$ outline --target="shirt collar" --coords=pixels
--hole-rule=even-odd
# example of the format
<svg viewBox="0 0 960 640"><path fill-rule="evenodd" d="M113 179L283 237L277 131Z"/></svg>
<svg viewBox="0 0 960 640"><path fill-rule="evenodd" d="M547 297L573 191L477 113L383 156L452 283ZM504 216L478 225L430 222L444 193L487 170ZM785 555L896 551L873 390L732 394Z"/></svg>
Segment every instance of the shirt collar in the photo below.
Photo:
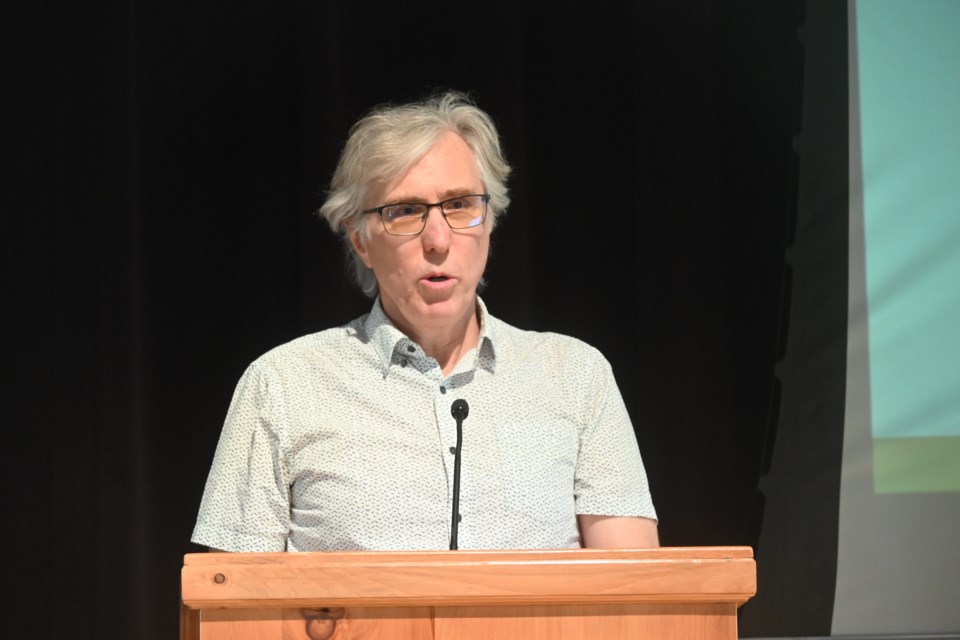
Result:
<svg viewBox="0 0 960 640"><path fill-rule="evenodd" d="M496 336L496 320L490 316L482 299L478 295L477 300L478 313L480 322L480 333L476 355L477 359L474 367L479 367L494 373L496 368L496 352L495 347L497 343Z"/></svg>
<svg viewBox="0 0 960 640"><path fill-rule="evenodd" d="M396 364L409 353L415 352L421 348L394 325L386 315L379 296L375 300L371 310L363 324L365 332L380 360L383 374L387 375L392 365ZM477 305L480 327L478 347L474 352L474 362L471 368L479 367L494 373L496 366L496 321L490 316L482 299L478 295ZM414 352L407 352L413 346Z"/></svg>

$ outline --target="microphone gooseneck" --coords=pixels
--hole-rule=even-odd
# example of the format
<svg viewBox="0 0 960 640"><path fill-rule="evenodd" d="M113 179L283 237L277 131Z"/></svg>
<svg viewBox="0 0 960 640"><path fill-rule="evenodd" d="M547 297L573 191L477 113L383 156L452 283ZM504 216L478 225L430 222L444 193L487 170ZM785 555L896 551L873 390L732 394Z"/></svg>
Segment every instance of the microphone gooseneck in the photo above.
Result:
<svg viewBox="0 0 960 640"><path fill-rule="evenodd" d="M462 399L457 399L452 403L451 414L456 421L457 439L454 464L453 492L451 526L450 550L458 550L459 502L462 437L462 423L469 413L469 407L466 401Z"/></svg>

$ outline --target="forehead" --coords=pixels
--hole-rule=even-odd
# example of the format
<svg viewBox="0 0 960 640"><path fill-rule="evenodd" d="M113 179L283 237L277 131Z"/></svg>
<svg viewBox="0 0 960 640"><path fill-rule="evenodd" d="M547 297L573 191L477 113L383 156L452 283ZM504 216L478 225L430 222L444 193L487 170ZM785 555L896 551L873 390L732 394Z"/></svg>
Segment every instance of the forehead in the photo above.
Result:
<svg viewBox="0 0 960 640"><path fill-rule="evenodd" d="M476 157L462 137L453 132L444 132L426 153L407 170L395 178L384 183L374 184L370 190L371 198L378 202L384 202L408 199L428 201L435 201L445 194L453 193L482 192L483 186Z"/></svg>

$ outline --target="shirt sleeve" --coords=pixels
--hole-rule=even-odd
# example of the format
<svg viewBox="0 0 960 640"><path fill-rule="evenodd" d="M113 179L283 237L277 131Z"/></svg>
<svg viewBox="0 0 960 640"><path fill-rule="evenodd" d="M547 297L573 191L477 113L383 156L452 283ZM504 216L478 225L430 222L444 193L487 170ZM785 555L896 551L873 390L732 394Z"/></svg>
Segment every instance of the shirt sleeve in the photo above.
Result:
<svg viewBox="0 0 960 640"><path fill-rule="evenodd" d="M191 540L195 543L227 551L242 552L268 552L285 551L290 521L290 492L284 454L287 416L284 405L282 386L266 364L259 361L251 365L238 383L225 421L205 488L196 525Z"/></svg>
<svg viewBox="0 0 960 640"><path fill-rule="evenodd" d="M656 515L635 433L609 363L597 352L585 402L586 408L580 439L580 447L574 479L576 514L614 516L640 516L656 520Z"/></svg>

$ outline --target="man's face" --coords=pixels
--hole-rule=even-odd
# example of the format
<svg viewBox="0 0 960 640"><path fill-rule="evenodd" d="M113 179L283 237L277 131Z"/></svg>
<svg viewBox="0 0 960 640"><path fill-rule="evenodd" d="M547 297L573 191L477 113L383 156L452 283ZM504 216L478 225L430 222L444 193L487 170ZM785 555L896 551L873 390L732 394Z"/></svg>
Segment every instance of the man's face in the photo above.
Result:
<svg viewBox="0 0 960 640"><path fill-rule="evenodd" d="M489 249L490 220L478 227L456 230L449 228L438 206L429 211L424 230L418 236L394 236L386 233L380 220L373 215L367 221L367 241L362 241L357 230L350 231L351 241L364 264L373 270L379 286L382 304L388 316L400 329L415 339L428 333L448 331L460 326L475 312L476 287L484 271ZM485 193L473 153L459 135L448 132L407 172L392 182L371 188L366 207L401 202L438 202L460 195Z"/></svg>

